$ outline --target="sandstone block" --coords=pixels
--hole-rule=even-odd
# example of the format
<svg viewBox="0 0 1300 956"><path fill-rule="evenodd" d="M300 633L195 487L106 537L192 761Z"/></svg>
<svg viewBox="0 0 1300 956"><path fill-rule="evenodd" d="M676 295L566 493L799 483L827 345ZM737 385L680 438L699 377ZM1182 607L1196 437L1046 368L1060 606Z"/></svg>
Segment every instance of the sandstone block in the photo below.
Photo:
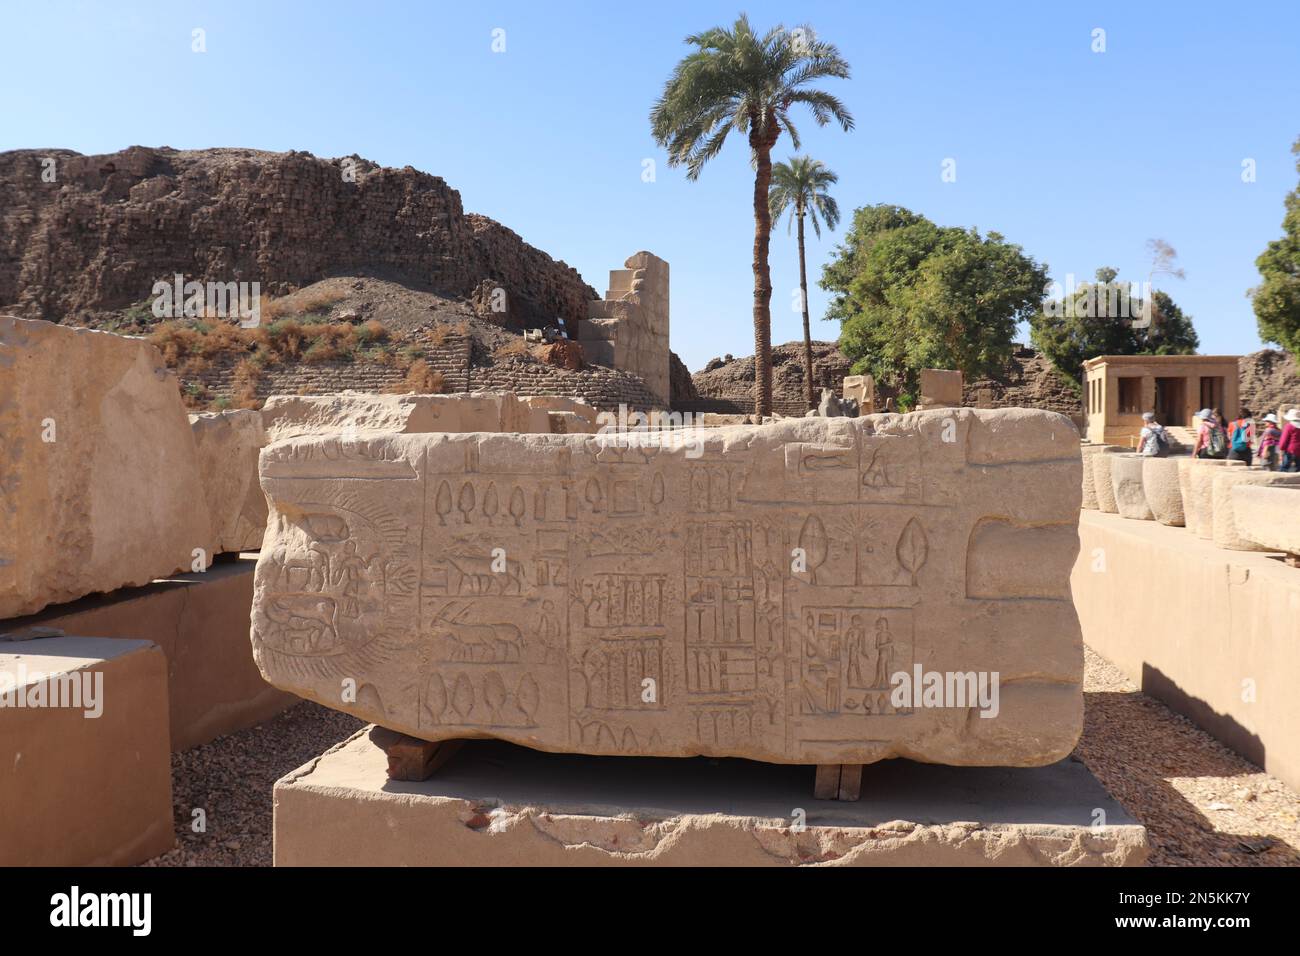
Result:
<svg viewBox="0 0 1300 956"><path fill-rule="evenodd" d="M0 512L0 619L33 612L47 605L129 585L141 585L179 569L190 570L197 550L210 548L210 525L194 440L175 379L168 373L156 348L140 339L10 317L0 317L0 457L5 461Z"/></svg>
<svg viewBox="0 0 1300 956"><path fill-rule="evenodd" d="M1068 755L1080 733L1082 649L1065 579L1074 556L1081 484L1077 432L1065 417L1038 410L954 410L848 419L789 419L765 426L722 426L686 446L629 447L608 435L390 435L350 442L316 438L280 442L262 451L261 479L273 507L257 570L252 627L253 652L266 678L284 689L422 739L497 737L542 750L597 754L730 755L787 763L866 763L898 755L951 764L1039 765ZM995 673L1001 690L997 716L979 717L971 706L931 706L893 693L918 675Z"/></svg>
<svg viewBox="0 0 1300 956"><path fill-rule="evenodd" d="M1251 485L1236 485L1230 490L1235 527L1241 536L1257 545L1261 550L1280 551L1293 555L1300 554L1300 496L1295 489L1286 486L1278 487Z"/></svg>
<svg viewBox="0 0 1300 956"><path fill-rule="evenodd" d="M212 554L260 548L268 508L257 477L257 463L260 450L266 443L260 412L251 408L213 413L203 413L189 417L195 440L203 490L212 524Z"/></svg>
<svg viewBox="0 0 1300 956"><path fill-rule="evenodd" d="M589 756L538 753L495 741L469 741L437 775L418 783L392 781L387 775L385 754L365 730L275 783L275 865L280 866L760 866L764 867L951 866L1141 866L1149 853L1146 834L1080 762L1067 759L1042 768L957 768L898 761L866 768L859 803L812 799L813 769L742 761L709 761L638 758L611 761ZM792 807L807 808L805 828L790 827ZM1098 808L1105 813L1105 826L1092 825Z"/></svg>
<svg viewBox="0 0 1300 956"><path fill-rule="evenodd" d="M571 412L589 425L581 430L595 431L597 410L586 404L561 397L544 396L520 398L512 392L480 392L439 395L397 395L348 392L321 396L272 396L261 411L268 442L312 436L363 437L394 433L471 432L550 432L549 411Z"/></svg>
<svg viewBox="0 0 1300 956"><path fill-rule="evenodd" d="M1246 468L1244 462L1218 459L1192 459L1187 467L1187 481L1188 494L1184 497L1184 509L1195 516L1195 523L1190 526L1197 536L1206 540L1212 540L1214 535L1214 508L1213 481L1223 468Z"/></svg>
<svg viewBox="0 0 1300 956"><path fill-rule="evenodd" d="M140 864L174 846L168 733L167 665L161 650L147 641L76 637L50 637L0 646L0 740L0 866L111 866Z"/></svg>
<svg viewBox="0 0 1300 956"><path fill-rule="evenodd" d="M1253 485L1294 489L1300 489L1300 475L1272 472L1247 468L1233 468L1215 474L1212 488L1213 508L1212 539L1218 547L1234 550L1261 550L1261 546L1251 537L1243 533L1236 523L1232 489L1239 485ZM1292 510L1300 504L1300 493L1293 492ZM1274 520L1286 524L1285 511Z"/></svg>
<svg viewBox="0 0 1300 956"><path fill-rule="evenodd" d="M1143 484L1143 457L1136 454L1121 454L1114 457L1111 463L1112 490L1119 513L1122 517L1139 520L1153 520L1153 514L1146 500Z"/></svg>
<svg viewBox="0 0 1300 956"><path fill-rule="evenodd" d="M1082 476L1082 487L1083 491L1082 508L1086 510L1098 510L1099 505L1094 480L1094 471L1090 459L1092 455L1099 454L1118 453L1121 449L1117 446L1089 443L1085 443L1080 446L1083 461Z"/></svg>
<svg viewBox="0 0 1300 956"><path fill-rule="evenodd" d="M1112 470L1113 460L1117 457L1119 449L1114 446L1107 446L1112 448L1114 452L1096 454L1084 459L1084 463L1092 467L1094 489L1097 501L1097 510L1106 513L1117 514L1119 510L1115 497L1112 479Z"/></svg>
<svg viewBox="0 0 1300 956"><path fill-rule="evenodd" d="M919 406L923 409L930 409L946 407L959 407L962 403L963 376L959 370L922 369L920 373L919 391Z"/></svg>
<svg viewBox="0 0 1300 956"><path fill-rule="evenodd" d="M1165 525L1183 527L1185 520L1180 478L1180 461L1188 459L1147 457L1142 460L1142 486L1146 501L1156 520Z"/></svg>

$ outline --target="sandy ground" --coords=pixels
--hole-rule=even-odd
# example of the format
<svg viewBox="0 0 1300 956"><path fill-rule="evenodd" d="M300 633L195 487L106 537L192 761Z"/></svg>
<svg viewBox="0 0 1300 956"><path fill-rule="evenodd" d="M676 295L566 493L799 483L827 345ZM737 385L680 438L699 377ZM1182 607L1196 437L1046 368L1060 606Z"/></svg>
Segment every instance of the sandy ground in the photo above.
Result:
<svg viewBox="0 0 1300 956"><path fill-rule="evenodd" d="M1149 832L1152 865L1300 866L1300 796L1158 702L1142 694L1114 667L1089 649L1086 662L1084 734L1076 752L1109 791ZM177 848L145 865L164 866L269 866L272 862L272 786L275 780L355 732L363 722L311 703L302 703L267 723L172 757ZM204 810L206 830L195 831L196 809Z"/></svg>

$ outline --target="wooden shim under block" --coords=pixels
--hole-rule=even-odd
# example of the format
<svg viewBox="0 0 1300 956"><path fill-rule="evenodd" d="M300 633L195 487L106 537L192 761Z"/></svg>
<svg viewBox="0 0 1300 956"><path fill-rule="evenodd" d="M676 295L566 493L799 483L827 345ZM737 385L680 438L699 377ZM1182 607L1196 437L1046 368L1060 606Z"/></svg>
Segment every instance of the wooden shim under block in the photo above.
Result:
<svg viewBox="0 0 1300 956"><path fill-rule="evenodd" d="M842 801L858 801L860 797L863 768L863 764L845 764L840 766L840 774L838 799Z"/></svg>
<svg viewBox="0 0 1300 956"><path fill-rule="evenodd" d="M428 779L458 751L463 742L459 740L450 740L439 742L430 742L381 727L375 727L371 732L371 740L386 751L388 766L388 776L390 780L418 782Z"/></svg>
<svg viewBox="0 0 1300 956"><path fill-rule="evenodd" d="M837 764L818 764L816 768L814 795L815 799L837 799L840 787L841 765Z"/></svg>

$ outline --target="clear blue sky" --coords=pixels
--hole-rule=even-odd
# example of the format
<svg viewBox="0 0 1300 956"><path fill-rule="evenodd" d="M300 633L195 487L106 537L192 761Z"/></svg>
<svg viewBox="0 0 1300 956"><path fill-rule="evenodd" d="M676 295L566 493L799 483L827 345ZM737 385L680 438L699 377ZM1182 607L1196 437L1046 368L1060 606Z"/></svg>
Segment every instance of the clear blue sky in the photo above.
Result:
<svg viewBox="0 0 1300 956"><path fill-rule="evenodd" d="M841 174L836 196L845 211L877 201L905 205L943 224L995 229L1050 266L1053 278L1089 278L1100 264L1116 266L1122 280L1146 278L1146 239L1161 236L1178 250L1187 278L1160 283L1194 318L1205 353L1237 353L1260 347L1246 290L1258 281L1253 259L1280 231L1283 195L1297 183L1289 147L1300 131L1300 4L1294 0L1241 3L1067 2L613 3L165 2L4 2L0 4L0 53L6 69L0 108L0 149L64 147L92 154L131 146L295 148L328 157L357 153L387 166L412 166L441 176L461 192L466 209L497 218L604 290L606 270L643 247L672 263L672 345L694 371L715 354L751 354L751 176L745 144L737 139L693 184L667 165L649 134L648 112L691 32L732 19L743 7L757 25L809 23L852 63L852 80L827 82L858 118L852 134L803 121L804 148ZM772 241L774 342L799 338L796 249L782 226ZM810 240L810 278L815 282L836 238ZM839 329L819 322L827 297L813 288L814 337L833 338ZM191 29L206 29L207 53L191 53ZM945 158L957 160L957 182L940 181ZM1092 30L1106 29L1106 53L1092 53ZM1257 182L1240 179L1245 158L1256 160ZM656 181L641 181L646 158L658 161ZM491 51L495 28L505 30L506 52Z"/></svg>

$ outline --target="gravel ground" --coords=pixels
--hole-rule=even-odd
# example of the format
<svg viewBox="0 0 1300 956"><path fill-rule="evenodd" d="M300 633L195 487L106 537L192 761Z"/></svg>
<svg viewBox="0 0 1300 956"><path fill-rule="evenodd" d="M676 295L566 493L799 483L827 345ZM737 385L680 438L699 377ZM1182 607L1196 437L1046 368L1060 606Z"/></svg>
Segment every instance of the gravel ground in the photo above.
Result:
<svg viewBox="0 0 1300 956"><path fill-rule="evenodd" d="M1128 812L1147 827L1151 853L1149 863L1155 866L1219 865L1228 866L1300 866L1300 795L1229 749L1189 721L1146 695L1105 659L1088 648L1086 655L1084 734L1075 752Z"/></svg>
<svg viewBox="0 0 1300 956"><path fill-rule="evenodd" d="M1300 795L1222 745L1187 720L1142 693L1107 661L1088 649L1086 656L1084 736L1075 752L1133 817L1148 827L1152 865L1300 865ZM305 701L269 722L172 757L177 848L145 865L159 866L269 866L272 862L272 787L275 781L364 726L360 720ZM206 832L196 833L192 827L196 807L206 811Z"/></svg>
<svg viewBox="0 0 1300 956"><path fill-rule="evenodd" d="M364 726L364 721L313 703L302 702L262 725L220 738L205 745L172 756L174 818L178 847L144 865L151 866L272 866L272 790L274 782ZM194 809L203 809L207 832L194 832Z"/></svg>

